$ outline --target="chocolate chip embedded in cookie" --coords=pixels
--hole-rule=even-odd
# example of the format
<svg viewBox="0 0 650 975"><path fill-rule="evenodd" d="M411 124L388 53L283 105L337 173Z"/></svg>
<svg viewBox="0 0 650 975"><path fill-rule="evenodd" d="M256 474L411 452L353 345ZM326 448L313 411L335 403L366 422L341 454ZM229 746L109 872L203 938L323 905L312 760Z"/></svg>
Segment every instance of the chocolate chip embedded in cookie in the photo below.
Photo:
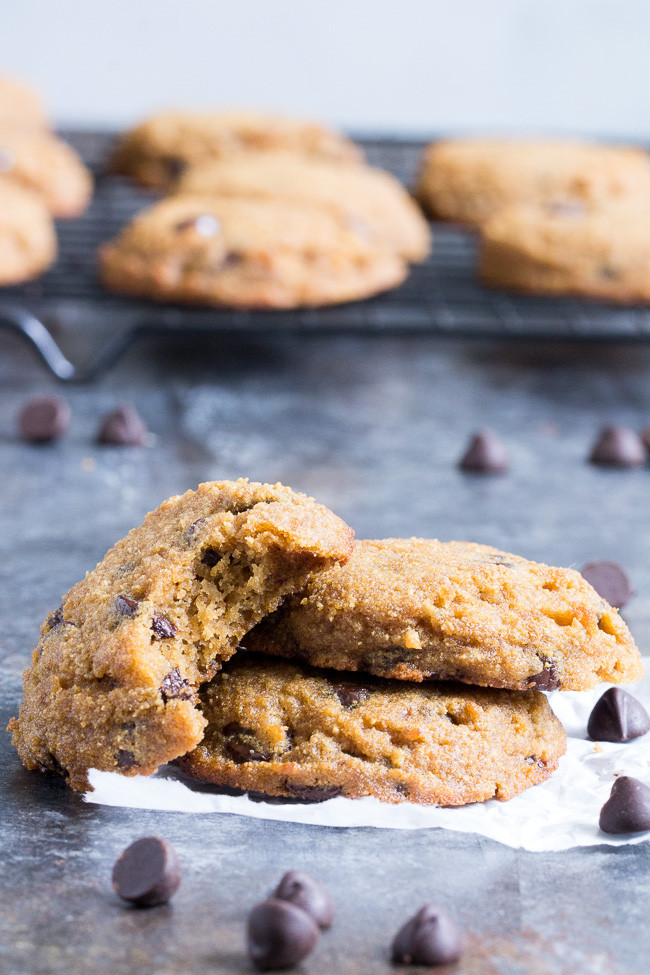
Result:
<svg viewBox="0 0 650 975"><path fill-rule="evenodd" d="M147 774L199 743L206 721L196 706L196 690L233 654L246 631L316 572L349 555L352 531L328 509L287 488L241 481L209 483L165 502L110 551L93 571L64 597L62 607L43 624L40 644L24 677L24 692L18 720L11 720L14 744L28 769L55 768L67 775L73 788L85 789L89 768Z"/></svg>
<svg viewBox="0 0 650 975"><path fill-rule="evenodd" d="M371 795L388 802L410 801L428 804L458 805L495 797L503 800L549 777L565 750L566 735L542 693L491 690L446 683L414 684L368 677L350 677L350 682L368 692L352 707L342 703L329 673L291 662L244 654L238 656L200 692L207 727L201 744L177 762L185 772L201 780L274 796L321 800L340 795L355 798ZM245 723L249 759L231 753L232 725Z"/></svg>
<svg viewBox="0 0 650 975"><path fill-rule="evenodd" d="M6 130L0 130L0 181L13 183L38 195L52 215L61 218L71 218L80 215L88 206L92 193L92 180L91 175L72 148L54 135L47 133Z"/></svg>
<svg viewBox="0 0 650 975"><path fill-rule="evenodd" d="M340 133L316 123L253 112L192 112L175 111L162 113L147 120L126 134L120 143L113 162L116 171L133 177L143 185L169 190L184 171L197 164L246 152L263 153L268 151L287 150L299 155L330 160L361 161L361 151L348 139Z"/></svg>
<svg viewBox="0 0 650 975"><path fill-rule="evenodd" d="M167 301L249 308L286 308L323 305L361 299L400 284L408 272L405 262L366 229L353 228L340 213L329 212L318 207L283 200L184 196L167 199L135 218L116 239L103 246L100 254L102 282L112 290Z"/></svg>
<svg viewBox="0 0 650 975"><path fill-rule="evenodd" d="M479 226L503 208L515 204L549 205L556 213L562 212L569 219L579 214L582 201L599 204L612 199L637 198L647 192L650 185L650 161L647 153L640 148L584 142L567 142L556 140L511 140L478 138L445 140L431 144L425 151L416 194L425 208L436 218Z"/></svg>
<svg viewBox="0 0 650 975"><path fill-rule="evenodd" d="M54 225L50 214L38 198L8 181L4 182L0 176L0 286L15 284L29 280L42 274L56 259L57 245Z"/></svg>
<svg viewBox="0 0 650 975"><path fill-rule="evenodd" d="M240 197L247 199L276 200L281 199L323 208L348 221L351 226L366 225L370 234L409 261L423 261L430 249L430 235L427 223L418 207L398 180L389 173L368 166L323 160L290 152L270 152L262 154L243 153L189 169L176 186L176 193L199 196Z"/></svg>
<svg viewBox="0 0 650 975"><path fill-rule="evenodd" d="M603 681L620 682L637 680L643 672L640 654L623 620L576 571L546 566L483 545L420 539L392 539L354 542L352 555L345 566L334 567L315 579L246 637L247 649L303 659L314 665L348 671L364 670L381 676L418 681L432 677L495 687L582 690Z"/></svg>

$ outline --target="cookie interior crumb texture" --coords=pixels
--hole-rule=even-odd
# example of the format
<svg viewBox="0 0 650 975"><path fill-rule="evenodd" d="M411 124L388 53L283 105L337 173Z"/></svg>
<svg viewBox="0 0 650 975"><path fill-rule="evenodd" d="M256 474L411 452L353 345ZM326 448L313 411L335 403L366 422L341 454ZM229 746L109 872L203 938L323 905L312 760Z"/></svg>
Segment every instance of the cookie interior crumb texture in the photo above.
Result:
<svg viewBox="0 0 650 975"><path fill-rule="evenodd" d="M63 773L75 789L86 789L89 768L147 774L199 743L206 722L196 705L198 684L210 679L233 653L244 634L288 594L304 585L311 574L349 556L353 532L337 516L311 499L280 485L257 484L243 480L204 483L196 490L167 500L110 550L97 567L67 593L61 605L43 624L40 642L24 675L24 693L18 719L10 722L14 743L26 767Z"/></svg>

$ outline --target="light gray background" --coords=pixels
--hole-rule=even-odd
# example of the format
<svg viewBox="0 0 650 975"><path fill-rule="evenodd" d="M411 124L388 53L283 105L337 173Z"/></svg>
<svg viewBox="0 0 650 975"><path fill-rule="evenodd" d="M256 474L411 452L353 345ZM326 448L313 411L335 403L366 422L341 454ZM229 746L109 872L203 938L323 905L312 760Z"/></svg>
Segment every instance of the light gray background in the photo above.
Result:
<svg viewBox="0 0 650 975"><path fill-rule="evenodd" d="M650 3L643 0L326 0L78 0L4 0L0 16L0 67L34 80L44 91L58 124L120 126L165 105L258 105L319 116L355 130L410 133L464 129L551 130L646 138L650 127Z"/></svg>

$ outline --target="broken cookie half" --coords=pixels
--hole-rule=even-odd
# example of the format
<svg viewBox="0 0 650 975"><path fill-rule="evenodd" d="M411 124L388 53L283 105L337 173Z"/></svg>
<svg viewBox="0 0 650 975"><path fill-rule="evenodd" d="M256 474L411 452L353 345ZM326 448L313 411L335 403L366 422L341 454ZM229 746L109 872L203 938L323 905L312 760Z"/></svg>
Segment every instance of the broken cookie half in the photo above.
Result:
<svg viewBox="0 0 650 975"><path fill-rule="evenodd" d="M40 642L24 675L24 694L18 717L10 722L13 740L25 767L64 773L73 789L86 789L89 768L145 775L198 745L207 724L198 706L198 685L210 680L235 651L242 637L288 595L305 586L311 575L349 557L353 531L327 508L281 485L258 484L244 480L203 483L197 490L167 500L110 550L94 570L72 588L42 626Z"/></svg>

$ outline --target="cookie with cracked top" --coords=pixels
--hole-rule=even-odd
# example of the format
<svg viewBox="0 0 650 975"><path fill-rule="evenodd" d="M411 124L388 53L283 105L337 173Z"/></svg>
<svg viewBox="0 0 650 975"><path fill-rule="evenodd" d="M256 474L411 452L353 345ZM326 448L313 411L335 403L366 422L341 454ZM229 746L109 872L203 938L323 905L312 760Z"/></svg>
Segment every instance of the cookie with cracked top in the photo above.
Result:
<svg viewBox="0 0 650 975"><path fill-rule="evenodd" d="M39 199L32 194L8 181L4 182L0 176L0 286L15 284L30 280L45 272L55 261L57 253L56 235L52 217Z"/></svg>
<svg viewBox="0 0 650 975"><path fill-rule="evenodd" d="M341 216L353 226L365 224L374 236L409 261L422 261L430 251L430 231L420 209L399 181L389 173L373 167L341 162L334 162L289 152L276 151L263 154L244 153L191 168L180 180L175 190L178 194L232 196L253 199L282 199L318 207Z"/></svg>
<svg viewBox="0 0 650 975"><path fill-rule="evenodd" d="M204 162L246 152L262 153L275 150L287 150L299 155L330 160L357 162L362 159L361 150L349 139L337 131L314 122L249 111L167 111L149 118L124 135L118 147L113 162L114 171L134 177L141 185L167 190L174 186L180 175L191 167Z"/></svg>
<svg viewBox="0 0 650 975"><path fill-rule="evenodd" d="M636 681L644 671L639 652L624 621L575 570L545 566L484 545L421 539L389 539L376 541L356 541L347 565L328 569L245 637L245 648L305 660L314 665L348 671L365 671L384 677L420 681L428 678L449 679L498 688L583 690L602 682Z"/></svg>
<svg viewBox="0 0 650 975"><path fill-rule="evenodd" d="M416 194L425 208L433 217L478 227L503 208L517 204L561 204L569 209L584 202L599 204L612 199L637 198L647 192L650 185L650 156L641 148L589 142L542 139L467 138L443 140L431 144L425 149Z"/></svg>
<svg viewBox="0 0 650 975"><path fill-rule="evenodd" d="M74 218L84 212L90 201L93 185L91 175L73 149L61 139L48 132L18 131L9 129L0 131L0 182L10 182L37 195L43 202L52 215L59 218Z"/></svg>
<svg viewBox="0 0 650 975"><path fill-rule="evenodd" d="M203 483L197 490L167 500L110 550L97 567L67 593L60 608L46 619L30 666L25 672L19 717L10 723L14 743L26 767L65 773L74 789L86 789L88 769L147 774L199 743L206 721L197 706L197 686L210 679L234 652L246 631L316 572L349 555L352 531L328 509L282 485L260 484L245 480Z"/></svg>
<svg viewBox="0 0 650 975"><path fill-rule="evenodd" d="M165 200L136 217L117 238L102 247L100 255L102 282L111 290L165 301L245 308L286 308L316 306L362 299L401 284L408 270L404 260L373 235L367 226L352 225L343 215L289 200L177 196Z"/></svg>
<svg viewBox="0 0 650 975"><path fill-rule="evenodd" d="M274 796L322 799L343 795L352 798L372 796L388 802L410 801L426 804L458 805L492 798L507 799L550 776L566 746L566 735L543 694L475 688L449 683L416 684L348 674L344 678L351 697L339 694L342 675L317 670L302 664L240 653L199 693L207 725L203 742L177 762L185 772L201 780Z"/></svg>

